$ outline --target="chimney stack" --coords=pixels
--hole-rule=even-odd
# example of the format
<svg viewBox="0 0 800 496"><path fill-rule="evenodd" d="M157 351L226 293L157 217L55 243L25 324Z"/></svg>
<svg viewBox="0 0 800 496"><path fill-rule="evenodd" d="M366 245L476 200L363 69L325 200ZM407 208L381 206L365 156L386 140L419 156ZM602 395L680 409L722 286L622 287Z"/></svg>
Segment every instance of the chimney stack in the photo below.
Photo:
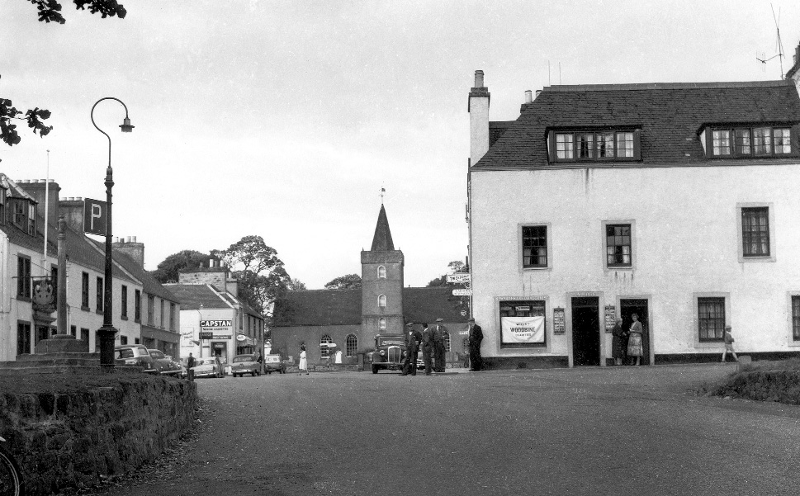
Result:
<svg viewBox="0 0 800 496"><path fill-rule="evenodd" d="M63 215L68 227L80 233L83 233L84 209L84 201L82 197L63 197L59 200L58 209L59 215Z"/></svg>
<svg viewBox="0 0 800 496"><path fill-rule="evenodd" d="M126 254L134 260L140 267L144 268L144 244L136 242L136 237L119 237L112 245L112 249Z"/></svg>
<svg viewBox="0 0 800 496"><path fill-rule="evenodd" d="M476 164L485 154L489 148L489 116L490 94L485 86L484 79L484 74L482 70L475 70L475 85L471 90L469 94L468 105L468 111L470 114L470 165Z"/></svg>
<svg viewBox="0 0 800 496"><path fill-rule="evenodd" d="M530 90L526 90L525 93L525 103L527 104L532 103L532 91Z"/></svg>

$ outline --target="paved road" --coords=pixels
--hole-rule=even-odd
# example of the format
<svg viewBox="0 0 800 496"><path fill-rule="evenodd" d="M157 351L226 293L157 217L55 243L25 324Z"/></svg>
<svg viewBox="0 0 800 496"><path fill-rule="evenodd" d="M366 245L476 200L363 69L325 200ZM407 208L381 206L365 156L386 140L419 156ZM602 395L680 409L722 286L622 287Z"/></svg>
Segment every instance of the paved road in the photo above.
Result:
<svg viewBox="0 0 800 496"><path fill-rule="evenodd" d="M197 382L204 407L201 434L187 446L185 463L166 468L168 477L153 470L137 487L108 492L123 495L325 495L481 495L530 494L577 495L798 494L800 479L800 407L699 397L686 392L704 380L714 380L733 370L733 365L676 366L500 371L405 377L394 374L341 373L212 379Z"/></svg>

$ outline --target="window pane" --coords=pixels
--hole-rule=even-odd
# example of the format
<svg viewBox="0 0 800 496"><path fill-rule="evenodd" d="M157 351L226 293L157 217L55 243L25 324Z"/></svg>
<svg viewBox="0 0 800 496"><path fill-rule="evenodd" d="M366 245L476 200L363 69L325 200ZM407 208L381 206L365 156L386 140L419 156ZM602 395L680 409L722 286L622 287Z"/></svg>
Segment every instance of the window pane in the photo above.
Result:
<svg viewBox="0 0 800 496"><path fill-rule="evenodd" d="M730 155L730 131L726 130L719 131L713 131L712 136L712 145L713 155Z"/></svg>
<svg viewBox="0 0 800 496"><path fill-rule="evenodd" d="M524 226L522 231L523 253L523 267L547 267L547 226Z"/></svg>
<svg viewBox="0 0 800 496"><path fill-rule="evenodd" d="M632 158L634 150L633 149L633 133L629 132L621 132L616 134L617 142L617 158Z"/></svg>
<svg viewBox="0 0 800 496"><path fill-rule="evenodd" d="M608 133L602 133L597 135L597 158L612 158L615 156L614 151L614 135L613 131Z"/></svg>
<svg viewBox="0 0 800 496"><path fill-rule="evenodd" d="M750 129L736 129L735 132L735 149L736 153L741 154L751 154L751 148Z"/></svg>
<svg viewBox="0 0 800 496"><path fill-rule="evenodd" d="M357 352L358 340L354 334L349 334L346 339L346 356L350 357L355 356Z"/></svg>
<svg viewBox="0 0 800 496"><path fill-rule="evenodd" d="M606 250L607 260L606 262L608 266L630 266L632 262L631 229L629 224L623 225L606 225L606 241L607 245Z"/></svg>
<svg viewBox="0 0 800 496"><path fill-rule="evenodd" d="M576 143L578 158L593 158L594 146L594 135L590 133L586 134L576 134Z"/></svg>
<svg viewBox="0 0 800 496"><path fill-rule="evenodd" d="M773 133L774 137L774 146L776 154L787 154L791 153L790 129L774 129Z"/></svg>
<svg viewBox="0 0 800 496"><path fill-rule="evenodd" d="M742 208L742 232L743 256L770 256L768 207L759 207L757 208Z"/></svg>
<svg viewBox="0 0 800 496"><path fill-rule="evenodd" d="M800 296L792 296L791 300L792 302L792 318L793 340L800 341Z"/></svg>
<svg viewBox="0 0 800 496"><path fill-rule="evenodd" d="M699 337L700 341L717 340L722 340L725 323L724 298L698 298L698 315Z"/></svg>
<svg viewBox="0 0 800 496"><path fill-rule="evenodd" d="M558 159L574 159L573 150L573 134L556 134L556 155Z"/></svg>
<svg viewBox="0 0 800 496"><path fill-rule="evenodd" d="M755 154L772 154L771 137L771 128L753 128L753 145Z"/></svg>

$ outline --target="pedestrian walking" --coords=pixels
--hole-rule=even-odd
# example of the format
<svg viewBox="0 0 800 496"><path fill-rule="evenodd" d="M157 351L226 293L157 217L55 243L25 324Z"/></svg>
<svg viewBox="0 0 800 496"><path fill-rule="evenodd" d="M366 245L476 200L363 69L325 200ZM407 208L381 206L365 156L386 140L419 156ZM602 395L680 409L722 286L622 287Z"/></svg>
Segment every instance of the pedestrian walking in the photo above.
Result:
<svg viewBox="0 0 800 496"><path fill-rule="evenodd" d="M421 333L421 345L425 370L425 375L431 375L432 371L433 338L433 331L429 328L427 323L422 323L423 329Z"/></svg>
<svg viewBox="0 0 800 496"><path fill-rule="evenodd" d="M628 340L627 353L631 358L635 358L635 365L637 366L641 365L641 359L643 355L643 347L642 343L643 329L641 322L639 322L639 317L637 313L633 313L631 316L633 320L630 328Z"/></svg>
<svg viewBox="0 0 800 496"><path fill-rule="evenodd" d="M306 375L309 375L308 368L306 350L305 344L301 344L300 348L299 369L299 374L302 375L304 371Z"/></svg>
<svg viewBox="0 0 800 496"><path fill-rule="evenodd" d="M628 333L623 329L623 321L621 318L617 318L614 328L612 330L612 357L616 366L622 365L626 359L626 353Z"/></svg>
<svg viewBox="0 0 800 496"><path fill-rule="evenodd" d="M474 318L470 318L468 321L469 330L468 334L469 344L470 368L471 371L479 371L483 368L480 348L483 337L482 328L478 325L477 325Z"/></svg>
<svg viewBox="0 0 800 496"><path fill-rule="evenodd" d="M722 354L722 363L726 363L726 355L729 351L731 353L735 361L738 362L738 358L733 348L733 342L735 341L731 333L732 328L729 324L724 327L723 338L725 348Z"/></svg>
<svg viewBox="0 0 800 496"><path fill-rule="evenodd" d="M448 332L446 327L442 324L443 320L442 318L436 318L437 323L433 331L434 354L435 370L437 372L445 372L446 368L445 345L444 335Z"/></svg>
<svg viewBox="0 0 800 496"><path fill-rule="evenodd" d="M193 367L195 367L196 363L196 359L194 358L192 353L189 353L189 357L187 359L187 376L189 381L194 381L194 372Z"/></svg>

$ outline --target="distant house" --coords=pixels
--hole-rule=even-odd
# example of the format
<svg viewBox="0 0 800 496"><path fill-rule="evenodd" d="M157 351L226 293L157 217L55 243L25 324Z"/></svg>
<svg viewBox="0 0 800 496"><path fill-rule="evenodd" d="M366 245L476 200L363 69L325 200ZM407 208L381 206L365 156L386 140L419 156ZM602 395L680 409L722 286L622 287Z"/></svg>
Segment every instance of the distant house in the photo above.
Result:
<svg viewBox="0 0 800 496"><path fill-rule="evenodd" d="M637 313L645 326L644 363L720 360L724 326L732 325L738 353L766 357L797 355L800 349L800 196L796 191L800 181L800 98L794 81L551 86L533 96L529 91L516 120L494 122L489 119L490 98L480 70L469 94L471 145L468 189L473 312L485 335L482 350L489 367L515 367L527 364L607 365L611 357L611 328L617 316L630 328L632 313Z"/></svg>
<svg viewBox="0 0 800 496"><path fill-rule="evenodd" d="M406 323L413 322L418 329L424 321L433 325L438 317L449 330L446 343L449 361L456 361L458 355L465 352L463 331L468 317L468 308L463 298L453 296L451 287L418 288L404 287L404 254L394 248L385 208L382 204L370 250L361 252L362 288L352 290L321 290L291 291L282 299L276 302L274 323L271 329L273 347L283 355L297 357L300 351L300 345L305 343L309 363L325 363L333 349L342 351L343 363L358 364L363 353L374 348L374 339L377 334L404 334Z"/></svg>

